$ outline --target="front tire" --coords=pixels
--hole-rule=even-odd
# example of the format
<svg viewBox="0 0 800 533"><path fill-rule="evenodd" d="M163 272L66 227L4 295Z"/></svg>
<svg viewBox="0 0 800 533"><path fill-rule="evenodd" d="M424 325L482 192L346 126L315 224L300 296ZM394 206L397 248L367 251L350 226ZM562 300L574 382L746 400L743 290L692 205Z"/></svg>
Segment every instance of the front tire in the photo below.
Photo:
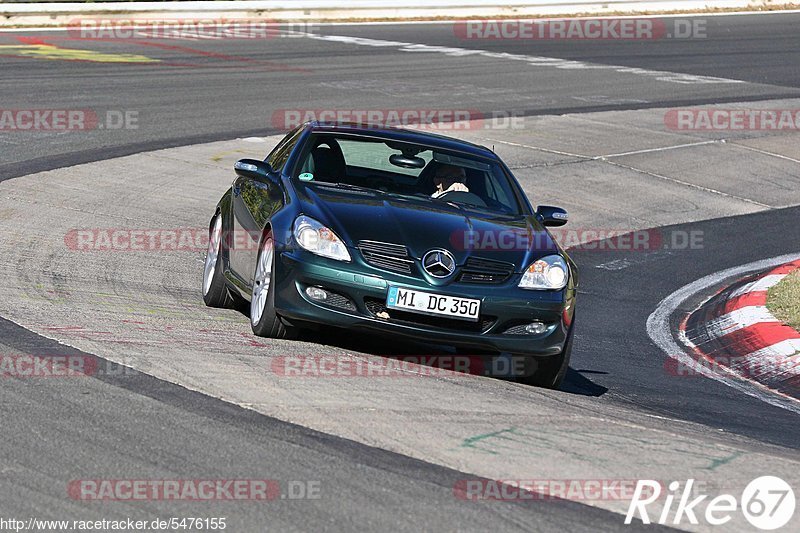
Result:
<svg viewBox="0 0 800 533"><path fill-rule="evenodd" d="M274 269L275 262L274 241L271 233L267 233L264 238L259 250L253 284L250 311L250 321L253 333L261 337L284 339L297 338L298 329L284 324L276 313L274 304L275 296Z"/></svg>
<svg viewBox="0 0 800 533"><path fill-rule="evenodd" d="M525 368L525 375L519 380L528 385L557 390L561 387L569 366L571 355L573 340L574 322L571 326L562 352L556 356L527 358Z"/></svg>
<svg viewBox="0 0 800 533"><path fill-rule="evenodd" d="M227 289L224 277L221 253L222 249L222 215L218 214L212 221L209 233L209 242L204 267L203 282L202 286L204 303L209 307L224 308L228 308L232 307L233 301Z"/></svg>

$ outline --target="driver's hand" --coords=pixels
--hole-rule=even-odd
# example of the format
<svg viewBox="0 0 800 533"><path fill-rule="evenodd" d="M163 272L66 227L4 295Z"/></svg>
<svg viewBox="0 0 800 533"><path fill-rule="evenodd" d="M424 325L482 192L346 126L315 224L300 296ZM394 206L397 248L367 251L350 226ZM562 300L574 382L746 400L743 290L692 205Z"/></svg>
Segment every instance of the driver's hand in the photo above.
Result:
<svg viewBox="0 0 800 533"><path fill-rule="evenodd" d="M463 183L457 182L453 184L444 192L453 192L457 191L464 192L469 192L469 190L465 184Z"/></svg>
<svg viewBox="0 0 800 533"><path fill-rule="evenodd" d="M432 194L432 198L438 198L450 192L470 192L465 184L458 182L451 184L446 190L440 190Z"/></svg>

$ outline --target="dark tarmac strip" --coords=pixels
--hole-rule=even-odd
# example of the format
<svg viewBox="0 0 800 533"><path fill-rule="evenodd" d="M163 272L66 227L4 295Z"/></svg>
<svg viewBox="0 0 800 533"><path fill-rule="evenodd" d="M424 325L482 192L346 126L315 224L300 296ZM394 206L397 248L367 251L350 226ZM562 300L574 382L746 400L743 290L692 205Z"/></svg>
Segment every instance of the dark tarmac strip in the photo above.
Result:
<svg viewBox="0 0 800 533"><path fill-rule="evenodd" d="M659 415L701 423L713 429L751 437L763 442L777 444L795 450L800 448L800 428L796 414L767 404L713 380L697 376L675 376L669 370L665 357L648 337L645 325L648 317L663 298L686 284L712 273L758 260L800 251L800 233L786 230L800 224L800 208L790 208L740 216L659 228L660 235L700 233L703 247L696 250L657 250L638 253L595 250L576 251L571 255L582 269L580 321L576 336L571 366L597 385L609 389L607 396ZM678 323L685 313L691 312L701 300L713 295L713 289L687 302L673 318L673 332L677 332ZM615 271L619 264L609 262L625 260L628 266Z"/></svg>

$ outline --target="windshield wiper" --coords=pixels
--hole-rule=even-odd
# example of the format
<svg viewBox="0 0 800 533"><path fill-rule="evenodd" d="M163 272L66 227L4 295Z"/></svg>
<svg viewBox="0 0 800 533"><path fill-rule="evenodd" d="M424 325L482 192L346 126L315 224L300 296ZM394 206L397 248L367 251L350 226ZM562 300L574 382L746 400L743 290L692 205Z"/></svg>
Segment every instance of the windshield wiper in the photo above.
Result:
<svg viewBox="0 0 800 533"><path fill-rule="evenodd" d="M341 189L345 189L362 191L379 192L383 192L376 189L344 183L338 182L327 182L319 181L315 183L320 186L337 188Z"/></svg>
<svg viewBox="0 0 800 533"><path fill-rule="evenodd" d="M402 197L407 196L399 193L387 191L375 188L337 182L338 183L330 183L328 184L338 188L349 189L349 190L358 191L377 193L382 195L386 195L398 197Z"/></svg>

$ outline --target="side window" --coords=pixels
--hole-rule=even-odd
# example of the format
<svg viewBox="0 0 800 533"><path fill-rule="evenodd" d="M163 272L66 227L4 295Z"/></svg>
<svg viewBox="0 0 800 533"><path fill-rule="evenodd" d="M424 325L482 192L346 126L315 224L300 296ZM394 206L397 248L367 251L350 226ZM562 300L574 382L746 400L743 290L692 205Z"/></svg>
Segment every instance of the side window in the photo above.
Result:
<svg viewBox="0 0 800 533"><path fill-rule="evenodd" d="M279 171L282 169L289 157L303 131L303 127L302 125L297 128L286 135L267 157L266 160L274 170Z"/></svg>
<svg viewBox="0 0 800 533"><path fill-rule="evenodd" d="M489 177L486 173L482 173L482 179L484 183L484 187L486 194L489 199L497 201L498 200L496 191L494 185Z"/></svg>
<svg viewBox="0 0 800 533"><path fill-rule="evenodd" d="M323 139L324 140L310 143L313 148L309 149L299 170L295 170L294 178L303 173L316 173L316 165L314 159L313 153L317 148L322 147L335 151L340 147L336 140L327 140Z"/></svg>

